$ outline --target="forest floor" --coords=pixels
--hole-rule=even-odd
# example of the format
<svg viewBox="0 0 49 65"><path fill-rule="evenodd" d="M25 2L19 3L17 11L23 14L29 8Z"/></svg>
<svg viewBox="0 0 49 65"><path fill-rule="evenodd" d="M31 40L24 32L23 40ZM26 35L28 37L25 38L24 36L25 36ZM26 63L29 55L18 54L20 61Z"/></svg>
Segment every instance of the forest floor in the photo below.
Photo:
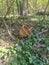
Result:
<svg viewBox="0 0 49 65"><path fill-rule="evenodd" d="M7 47L10 46L16 42L11 39L10 36L8 35L6 28L5 28L4 24L0 21L0 50L1 48L5 48ZM46 44L43 44L41 43L41 44L35 45L36 49L38 49L38 50L42 48L43 45L43 47L46 46ZM0 65L4 65L6 63L6 60L5 59L0 60ZM14 24L14 26L12 25L12 28L15 28L16 24ZM27 23L29 23L30 24L30 21L28 22L28 20L27 20ZM45 54L47 56L49 57L49 53L47 55ZM49 27L49 24L46 24ZM35 19L35 22L37 19ZM21 23L24 24L24 23ZM31 23L32 24L32 23ZM49 37L49 36L48 37ZM48 61L47 61L48 62Z"/></svg>

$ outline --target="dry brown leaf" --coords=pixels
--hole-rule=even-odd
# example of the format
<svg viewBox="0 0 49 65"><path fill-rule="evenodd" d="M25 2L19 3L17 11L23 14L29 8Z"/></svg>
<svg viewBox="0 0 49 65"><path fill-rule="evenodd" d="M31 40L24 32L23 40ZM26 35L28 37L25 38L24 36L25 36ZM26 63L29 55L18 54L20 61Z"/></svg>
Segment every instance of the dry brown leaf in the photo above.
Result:
<svg viewBox="0 0 49 65"><path fill-rule="evenodd" d="M19 32L21 36L26 37L30 35L30 33L34 26L29 27L27 26L23 26L20 28L20 32Z"/></svg>

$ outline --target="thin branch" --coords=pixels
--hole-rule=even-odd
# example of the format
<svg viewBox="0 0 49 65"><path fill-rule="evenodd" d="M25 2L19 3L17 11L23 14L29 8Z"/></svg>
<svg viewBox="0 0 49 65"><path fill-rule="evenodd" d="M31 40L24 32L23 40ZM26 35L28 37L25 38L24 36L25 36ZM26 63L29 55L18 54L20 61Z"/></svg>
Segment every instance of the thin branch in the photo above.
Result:
<svg viewBox="0 0 49 65"><path fill-rule="evenodd" d="M4 22L4 24L10 37L14 40L15 40L14 36L12 35L10 30L8 29L8 25L6 23L4 19L2 19L2 22Z"/></svg>
<svg viewBox="0 0 49 65"><path fill-rule="evenodd" d="M14 40L15 40L14 36L13 36L8 28L8 26L3 18L2 21L4 24L10 37ZM7 11L5 16L3 17L5 18L10 10L11 7L14 1L15 0L13 0L9 8L8 7L8 11Z"/></svg>
<svg viewBox="0 0 49 65"><path fill-rule="evenodd" d="M29 1L28 4L32 9L36 11L36 10L30 3Z"/></svg>
<svg viewBox="0 0 49 65"><path fill-rule="evenodd" d="M46 13L46 11L49 4L49 0L48 1L45 8L44 13L45 15ZM42 21L43 22L45 18L45 16L44 14Z"/></svg>
<svg viewBox="0 0 49 65"><path fill-rule="evenodd" d="M13 5L14 1L15 0L13 0L10 6L9 6L7 11L4 17L5 18L9 12L12 5Z"/></svg>
<svg viewBox="0 0 49 65"><path fill-rule="evenodd" d="M18 0L16 0L16 3L18 12L19 14L19 7Z"/></svg>

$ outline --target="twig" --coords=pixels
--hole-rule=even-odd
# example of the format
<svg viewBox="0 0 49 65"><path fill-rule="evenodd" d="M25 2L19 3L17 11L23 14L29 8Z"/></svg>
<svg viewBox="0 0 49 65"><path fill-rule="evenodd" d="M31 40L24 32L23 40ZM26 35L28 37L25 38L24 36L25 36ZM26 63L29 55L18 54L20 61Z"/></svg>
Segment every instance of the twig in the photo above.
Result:
<svg viewBox="0 0 49 65"><path fill-rule="evenodd" d="M47 30L45 30L41 32L40 31L37 35L36 33L36 36L42 35L44 33L48 32L49 30L48 28Z"/></svg>
<svg viewBox="0 0 49 65"><path fill-rule="evenodd" d="M9 12L11 7L14 2L14 0L13 0L6 13L4 17L5 18Z"/></svg>
<svg viewBox="0 0 49 65"><path fill-rule="evenodd" d="M15 40L14 36L13 36L8 28L8 26L3 18L2 21L4 24L10 37L14 40ZM10 10L11 7L14 1L14 0L13 1L8 9L8 11L7 11L5 16L3 17L5 18Z"/></svg>
<svg viewBox="0 0 49 65"><path fill-rule="evenodd" d="M36 11L36 9L32 6L31 5L29 1L28 4L32 9Z"/></svg>

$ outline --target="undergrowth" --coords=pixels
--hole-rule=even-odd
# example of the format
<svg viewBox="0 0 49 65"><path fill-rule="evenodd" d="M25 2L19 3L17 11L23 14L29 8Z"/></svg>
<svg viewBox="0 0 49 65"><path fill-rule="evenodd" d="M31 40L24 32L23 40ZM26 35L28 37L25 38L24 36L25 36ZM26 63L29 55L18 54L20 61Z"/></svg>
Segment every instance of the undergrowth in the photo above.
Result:
<svg viewBox="0 0 49 65"><path fill-rule="evenodd" d="M0 49L0 59L1 59L5 58L7 62L5 65L49 65L49 32L48 31L41 34L37 34L48 29L49 23L49 22L45 22L45 20L42 24L42 27L40 23L39 22L33 31L32 31L31 35L30 35L25 39L22 37L20 37L20 42L16 42L14 45L10 46L9 45L6 49L5 47L1 48Z"/></svg>

